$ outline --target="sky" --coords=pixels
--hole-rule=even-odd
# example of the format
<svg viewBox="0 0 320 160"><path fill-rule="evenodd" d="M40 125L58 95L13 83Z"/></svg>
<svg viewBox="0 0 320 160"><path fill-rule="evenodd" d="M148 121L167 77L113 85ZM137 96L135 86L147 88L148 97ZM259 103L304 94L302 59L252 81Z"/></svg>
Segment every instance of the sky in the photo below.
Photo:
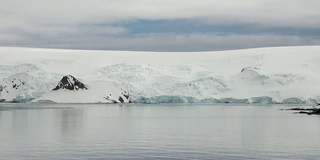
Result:
<svg viewBox="0 0 320 160"><path fill-rule="evenodd" d="M66 0L0 0L0 46L37 47L48 48L117 50L158 51L209 51L265 47L307 45L320 45L320 0L314 0Z"/></svg>

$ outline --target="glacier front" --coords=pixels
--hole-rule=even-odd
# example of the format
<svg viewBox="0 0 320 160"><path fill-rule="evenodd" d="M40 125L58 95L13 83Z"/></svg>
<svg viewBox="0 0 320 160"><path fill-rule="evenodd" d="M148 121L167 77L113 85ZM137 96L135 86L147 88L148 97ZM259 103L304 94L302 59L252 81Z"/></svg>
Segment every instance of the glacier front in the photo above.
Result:
<svg viewBox="0 0 320 160"><path fill-rule="evenodd" d="M0 101L29 102L36 99L50 100L54 97L55 102L68 103L67 97L74 91L53 95L52 90L64 75L73 75L81 81L90 83L92 89L84 94L72 94L76 96L90 95L92 99L73 100L72 102L86 103L99 102L107 99L99 99L103 94L111 92L118 95L123 89L129 93L133 102L140 103L262 103L266 104L273 103L315 104L320 102L320 88L319 84L320 78L320 46L298 46L294 47L282 47L210 52L150 52L116 51L94 51L24 48L0 47Z"/></svg>

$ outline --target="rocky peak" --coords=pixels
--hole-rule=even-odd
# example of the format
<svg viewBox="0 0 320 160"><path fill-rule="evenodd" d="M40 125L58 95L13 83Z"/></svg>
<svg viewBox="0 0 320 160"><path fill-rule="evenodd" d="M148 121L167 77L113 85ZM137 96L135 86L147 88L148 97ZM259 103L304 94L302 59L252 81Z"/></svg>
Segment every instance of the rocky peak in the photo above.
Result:
<svg viewBox="0 0 320 160"><path fill-rule="evenodd" d="M86 89L87 89L86 85L81 82L71 75L67 75L62 78L58 84L53 90L54 91L61 89L73 90Z"/></svg>
<svg viewBox="0 0 320 160"><path fill-rule="evenodd" d="M246 68L242 68L241 71L242 72L246 72L244 71L250 70L259 71L261 69L257 67L244 67Z"/></svg>

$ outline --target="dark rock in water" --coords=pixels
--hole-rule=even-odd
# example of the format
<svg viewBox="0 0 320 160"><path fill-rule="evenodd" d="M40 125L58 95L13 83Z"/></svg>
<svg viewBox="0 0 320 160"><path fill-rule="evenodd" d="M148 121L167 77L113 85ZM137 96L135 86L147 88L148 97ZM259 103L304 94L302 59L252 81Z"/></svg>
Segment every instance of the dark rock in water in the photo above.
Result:
<svg viewBox="0 0 320 160"><path fill-rule="evenodd" d="M69 76L64 76L60 81L58 84L53 90L54 91L61 89L73 90L86 89L88 88L81 82L71 75L67 75Z"/></svg>
<svg viewBox="0 0 320 160"><path fill-rule="evenodd" d="M295 113L299 114L308 114L310 112L302 111L300 111Z"/></svg>
<svg viewBox="0 0 320 160"><path fill-rule="evenodd" d="M309 115L314 115L312 114L319 115L320 115L320 109L315 109L311 112L307 113Z"/></svg>
<svg viewBox="0 0 320 160"><path fill-rule="evenodd" d="M284 109L287 110L300 111L312 111L315 109L313 108L291 108L289 109Z"/></svg>
<svg viewBox="0 0 320 160"><path fill-rule="evenodd" d="M5 99L0 99L0 103L5 102Z"/></svg>
<svg viewBox="0 0 320 160"><path fill-rule="evenodd" d="M293 108L289 109L285 109L287 110L300 111L295 113L301 114L316 115L320 115L320 109L316 108Z"/></svg>

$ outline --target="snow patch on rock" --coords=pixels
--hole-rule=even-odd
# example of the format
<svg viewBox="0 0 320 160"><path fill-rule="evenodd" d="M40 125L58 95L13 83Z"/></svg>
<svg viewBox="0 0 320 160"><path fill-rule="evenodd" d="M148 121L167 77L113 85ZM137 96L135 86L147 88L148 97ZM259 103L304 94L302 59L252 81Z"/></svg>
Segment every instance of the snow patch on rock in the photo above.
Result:
<svg viewBox="0 0 320 160"><path fill-rule="evenodd" d="M67 75L62 78L58 84L53 90L56 91L61 89L72 90L87 89L86 85L81 82L71 75Z"/></svg>
<svg viewBox="0 0 320 160"><path fill-rule="evenodd" d="M96 81L85 84L81 82L77 79L71 75L63 77L56 87L50 92L45 94L41 97L32 101L33 102L38 102L42 103L46 102L63 103L131 103L131 98L128 90L122 85L114 83L102 81Z"/></svg>
<svg viewBox="0 0 320 160"><path fill-rule="evenodd" d="M38 79L34 77L29 75L28 73L18 73L0 80L0 85L2 89L0 89L0 95L1 99L5 99L5 101L10 102L28 102L36 98L40 97L40 96L48 91L50 86L50 82L46 81L47 80Z"/></svg>

